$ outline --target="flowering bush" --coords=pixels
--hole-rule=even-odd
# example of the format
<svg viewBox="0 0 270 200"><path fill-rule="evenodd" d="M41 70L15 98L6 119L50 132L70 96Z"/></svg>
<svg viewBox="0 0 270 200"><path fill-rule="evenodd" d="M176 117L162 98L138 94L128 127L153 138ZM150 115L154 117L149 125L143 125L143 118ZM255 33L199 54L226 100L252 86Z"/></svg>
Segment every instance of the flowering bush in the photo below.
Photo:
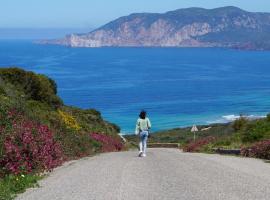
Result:
<svg viewBox="0 0 270 200"><path fill-rule="evenodd" d="M110 136L103 134L95 133L91 133L90 136L92 139L97 141L101 143L102 145L102 152L120 151L122 150L124 146L120 139L121 138L114 138L111 136Z"/></svg>
<svg viewBox="0 0 270 200"><path fill-rule="evenodd" d="M57 95L57 87L55 82L51 79L45 76L36 74L15 68L4 68L0 70L0 199L8 200L13 198L15 193L21 192L35 183L39 177L39 173L46 170L50 170L67 160L76 159L86 156L92 155L101 150L106 151L121 149L121 144L117 144L115 140L104 140L104 144L89 137L89 132L104 132L115 136L120 130L117 126L103 120L100 113L95 110L84 110L74 107L64 106L62 101ZM74 134L79 132L81 134Z"/></svg>
<svg viewBox="0 0 270 200"><path fill-rule="evenodd" d="M242 148L241 150L241 154L242 156L251 157L259 158L264 159L270 159L270 140L264 140L266 141L261 141L256 143L249 147Z"/></svg>
<svg viewBox="0 0 270 200"><path fill-rule="evenodd" d="M185 146L183 150L186 152L199 152L201 148L210 143L214 141L215 141L215 137L209 136L209 137L198 139L197 141L193 142L190 143Z"/></svg>
<svg viewBox="0 0 270 200"><path fill-rule="evenodd" d="M61 118L65 124L66 124L67 128L73 129L77 131L79 131L81 128L79 124L77 122L74 117L67 113L60 110L58 110L58 112Z"/></svg>
<svg viewBox="0 0 270 200"><path fill-rule="evenodd" d="M9 111L5 119L2 119L6 122L1 127L2 154L0 160L0 166L5 174L14 174L29 173L33 171L39 171L50 170L57 166L61 164L63 160L62 150L60 144L56 142L53 138L53 134L48 127L44 125L38 124L29 120L25 119L24 116L19 114L14 111Z"/></svg>

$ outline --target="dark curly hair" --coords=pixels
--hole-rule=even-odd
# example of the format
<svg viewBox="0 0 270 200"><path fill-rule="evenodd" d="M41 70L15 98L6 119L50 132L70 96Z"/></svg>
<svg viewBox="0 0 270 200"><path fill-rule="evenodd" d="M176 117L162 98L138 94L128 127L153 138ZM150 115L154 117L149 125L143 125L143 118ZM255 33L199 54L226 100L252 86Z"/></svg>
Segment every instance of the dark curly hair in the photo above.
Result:
<svg viewBox="0 0 270 200"><path fill-rule="evenodd" d="M139 116L141 119L145 119L146 117L146 113L147 115L146 111L142 110L139 115Z"/></svg>

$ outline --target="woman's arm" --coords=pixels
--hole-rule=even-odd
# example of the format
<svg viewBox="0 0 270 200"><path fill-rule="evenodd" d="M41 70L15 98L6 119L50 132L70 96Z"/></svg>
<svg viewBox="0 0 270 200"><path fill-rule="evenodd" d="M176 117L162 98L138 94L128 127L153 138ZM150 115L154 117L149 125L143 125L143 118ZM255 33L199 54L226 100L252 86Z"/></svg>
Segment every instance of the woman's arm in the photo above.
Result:
<svg viewBox="0 0 270 200"><path fill-rule="evenodd" d="M151 129L151 123L148 117L147 119L148 129Z"/></svg>
<svg viewBox="0 0 270 200"><path fill-rule="evenodd" d="M135 131L135 135L138 135L140 131L140 125L139 118L136 123Z"/></svg>

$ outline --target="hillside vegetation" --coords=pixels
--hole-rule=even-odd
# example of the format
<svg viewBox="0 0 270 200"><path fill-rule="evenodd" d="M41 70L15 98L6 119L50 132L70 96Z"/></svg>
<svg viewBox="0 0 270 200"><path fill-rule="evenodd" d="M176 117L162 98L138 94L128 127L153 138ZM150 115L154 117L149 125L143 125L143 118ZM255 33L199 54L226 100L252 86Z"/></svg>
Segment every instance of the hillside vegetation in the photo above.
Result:
<svg viewBox="0 0 270 200"><path fill-rule="evenodd" d="M99 152L114 151L122 150L124 146L118 136L119 131L119 127L115 125L103 120L100 113L93 109L83 110L75 107L65 106L62 101L57 95L57 87L55 82L46 76L28 72L18 68L1 68L0 71L0 199L13 199L14 193L21 192L27 187L34 185L39 178L39 174L45 171L49 171L65 162L65 161L95 154Z"/></svg>
<svg viewBox="0 0 270 200"><path fill-rule="evenodd" d="M175 129L159 131L151 134L150 133L151 137L148 139L149 143L178 143L182 146L187 144L192 141L193 141L194 136L191 132L191 127L187 127L185 128L175 128ZM211 129L204 131L200 131L196 133L196 140L210 136L221 137L226 137L233 134L233 129L232 124L213 124ZM134 143L137 143L139 140L138 136L132 135L126 135L125 138ZM210 126L198 126L199 131L200 130L208 127Z"/></svg>
<svg viewBox="0 0 270 200"><path fill-rule="evenodd" d="M215 152L215 149L240 149L242 157L243 156L253 157L265 159L270 159L270 114L265 118L254 120L250 120L244 117L242 117L235 121L231 123L225 124L214 124L206 126L197 126L200 131L196 132L196 140L194 141L194 136L191 132L191 127L168 130L153 133L149 139L149 143L179 143L185 152L206 152L211 153ZM138 136L132 135L127 135L126 138L135 145L138 143Z"/></svg>

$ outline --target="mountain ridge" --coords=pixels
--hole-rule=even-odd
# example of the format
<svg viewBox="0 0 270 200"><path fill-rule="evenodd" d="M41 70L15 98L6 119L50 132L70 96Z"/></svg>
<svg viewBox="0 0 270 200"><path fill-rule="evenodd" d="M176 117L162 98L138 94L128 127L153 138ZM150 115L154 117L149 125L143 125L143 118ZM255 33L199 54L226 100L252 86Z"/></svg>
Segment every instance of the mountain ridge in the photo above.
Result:
<svg viewBox="0 0 270 200"><path fill-rule="evenodd" d="M270 50L270 13L254 12L249 12L233 6L229 6L211 9L201 8L196 7L179 9L162 13L133 13L129 15L121 17L106 24L90 32L83 34L75 34L67 35L64 39L42 41L43 44L55 44L73 47L224 47L245 49L266 50Z"/></svg>

